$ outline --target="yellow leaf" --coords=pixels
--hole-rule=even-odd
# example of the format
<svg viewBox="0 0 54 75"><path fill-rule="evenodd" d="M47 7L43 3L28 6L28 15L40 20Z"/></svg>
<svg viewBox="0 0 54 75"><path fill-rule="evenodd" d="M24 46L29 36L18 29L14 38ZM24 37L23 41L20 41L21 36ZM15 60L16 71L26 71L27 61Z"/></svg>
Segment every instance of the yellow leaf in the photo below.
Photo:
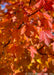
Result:
<svg viewBox="0 0 54 75"><path fill-rule="evenodd" d="M37 35L34 37L39 39L39 36Z"/></svg>
<svg viewBox="0 0 54 75"><path fill-rule="evenodd" d="M35 63L35 61L36 60L32 59L31 63Z"/></svg>
<svg viewBox="0 0 54 75"><path fill-rule="evenodd" d="M14 61L17 61L17 58L15 58Z"/></svg>
<svg viewBox="0 0 54 75"><path fill-rule="evenodd" d="M37 59L37 62L41 64L41 62L42 64L41 59Z"/></svg>
<svg viewBox="0 0 54 75"><path fill-rule="evenodd" d="M45 62L47 67L49 67L48 61Z"/></svg>
<svg viewBox="0 0 54 75"><path fill-rule="evenodd" d="M28 66L28 69L31 69L29 68L33 65L32 64L31 62Z"/></svg>

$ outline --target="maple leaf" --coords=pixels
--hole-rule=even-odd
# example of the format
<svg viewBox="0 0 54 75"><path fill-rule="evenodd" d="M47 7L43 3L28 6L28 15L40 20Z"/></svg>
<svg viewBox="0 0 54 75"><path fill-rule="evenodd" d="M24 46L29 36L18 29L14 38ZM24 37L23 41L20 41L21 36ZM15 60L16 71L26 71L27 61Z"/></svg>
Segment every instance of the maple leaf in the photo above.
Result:
<svg viewBox="0 0 54 75"><path fill-rule="evenodd" d="M48 21L48 25L52 30L52 26L53 18L46 12L44 12L43 15L46 20L47 23Z"/></svg>
<svg viewBox="0 0 54 75"><path fill-rule="evenodd" d="M12 63L11 68L14 73L14 65Z"/></svg>
<svg viewBox="0 0 54 75"><path fill-rule="evenodd" d="M49 20L48 23L48 24L51 29L52 29L52 24Z"/></svg>
<svg viewBox="0 0 54 75"><path fill-rule="evenodd" d="M50 39L53 39L54 37L50 31L48 30L46 31L41 31L39 36L40 42L44 41L44 43L48 46L50 42Z"/></svg>
<svg viewBox="0 0 54 75"><path fill-rule="evenodd" d="M33 7L34 8L40 8L42 6L43 2L43 0L39 0Z"/></svg>
<svg viewBox="0 0 54 75"><path fill-rule="evenodd" d="M43 15L46 19L52 22L53 20L51 16L46 12L44 12Z"/></svg>
<svg viewBox="0 0 54 75"><path fill-rule="evenodd" d="M37 50L33 47L35 46L30 46L29 49L30 47L31 57L34 58L34 54L37 54Z"/></svg>
<svg viewBox="0 0 54 75"><path fill-rule="evenodd" d="M52 0L39 0L34 6L34 8L41 8L43 6L45 10L53 10L54 7L53 2Z"/></svg>
<svg viewBox="0 0 54 75"><path fill-rule="evenodd" d="M23 26L21 30L21 35L23 35L24 34L26 30L26 26Z"/></svg>
<svg viewBox="0 0 54 75"><path fill-rule="evenodd" d="M29 38L24 34L24 39L28 42L29 42Z"/></svg>
<svg viewBox="0 0 54 75"><path fill-rule="evenodd" d="M33 6L36 8L40 8L46 4L45 0L40 0Z"/></svg>

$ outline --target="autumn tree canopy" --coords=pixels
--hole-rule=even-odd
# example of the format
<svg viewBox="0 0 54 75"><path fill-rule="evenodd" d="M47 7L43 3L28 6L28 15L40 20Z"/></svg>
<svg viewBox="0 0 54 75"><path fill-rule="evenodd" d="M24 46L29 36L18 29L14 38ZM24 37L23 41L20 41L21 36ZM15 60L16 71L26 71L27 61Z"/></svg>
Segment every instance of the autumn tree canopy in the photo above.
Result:
<svg viewBox="0 0 54 75"><path fill-rule="evenodd" d="M41 73L41 74L42 75L42 73L50 73L54 73L54 0L0 0L0 75L19 75L20 72L21 74L22 75L23 75L22 73L26 73L30 72L35 73Z"/></svg>

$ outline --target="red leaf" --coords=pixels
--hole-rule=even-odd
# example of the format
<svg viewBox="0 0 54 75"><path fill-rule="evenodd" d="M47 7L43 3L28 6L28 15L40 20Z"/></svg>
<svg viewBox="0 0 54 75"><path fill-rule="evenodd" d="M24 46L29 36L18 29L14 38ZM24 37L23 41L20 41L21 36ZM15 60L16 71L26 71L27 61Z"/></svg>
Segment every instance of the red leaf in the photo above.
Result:
<svg viewBox="0 0 54 75"><path fill-rule="evenodd" d="M34 58L34 54L38 53L37 52L37 50L33 47L35 46L30 46L31 57Z"/></svg>
<svg viewBox="0 0 54 75"><path fill-rule="evenodd" d="M53 20L51 16L45 12L43 14L46 19L52 22L52 20Z"/></svg>
<svg viewBox="0 0 54 75"><path fill-rule="evenodd" d="M41 31L39 36L40 42L43 41L44 41L44 43L48 46L50 42L50 39L53 39L53 36L51 32L47 30L48 31Z"/></svg>
<svg viewBox="0 0 54 75"><path fill-rule="evenodd" d="M42 6L43 0L41 0L35 4L34 7L35 8L40 8L38 7Z"/></svg>
<svg viewBox="0 0 54 75"><path fill-rule="evenodd" d="M26 30L26 26L23 26L21 30L21 35L23 35L24 34Z"/></svg>
<svg viewBox="0 0 54 75"><path fill-rule="evenodd" d="M52 24L49 20L48 23L48 24L51 29L52 29Z"/></svg>

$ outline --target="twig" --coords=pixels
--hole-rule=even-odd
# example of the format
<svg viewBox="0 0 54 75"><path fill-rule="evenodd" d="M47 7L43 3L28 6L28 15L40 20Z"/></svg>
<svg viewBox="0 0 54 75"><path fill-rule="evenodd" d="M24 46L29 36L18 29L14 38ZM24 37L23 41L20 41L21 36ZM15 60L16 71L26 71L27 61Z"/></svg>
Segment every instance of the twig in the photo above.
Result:
<svg viewBox="0 0 54 75"><path fill-rule="evenodd" d="M3 48L7 46L10 42L10 41L9 39L8 43L6 43L3 47Z"/></svg>
<svg viewBox="0 0 54 75"><path fill-rule="evenodd" d="M29 17L35 14L39 11L41 12L39 8L38 10L37 10L31 14L27 16ZM43 8L42 6L41 10Z"/></svg>
<svg viewBox="0 0 54 75"><path fill-rule="evenodd" d="M30 0L29 5L30 7L31 1L31 0Z"/></svg>
<svg viewBox="0 0 54 75"><path fill-rule="evenodd" d="M22 24L21 23L17 29L20 29L24 23L23 21Z"/></svg>
<svg viewBox="0 0 54 75"><path fill-rule="evenodd" d="M39 51L45 46L43 45L42 47L37 50L40 55L48 55L46 53L44 54L40 52ZM54 54L48 54L53 56L54 56ZM52 40L51 43L53 42Z"/></svg>

